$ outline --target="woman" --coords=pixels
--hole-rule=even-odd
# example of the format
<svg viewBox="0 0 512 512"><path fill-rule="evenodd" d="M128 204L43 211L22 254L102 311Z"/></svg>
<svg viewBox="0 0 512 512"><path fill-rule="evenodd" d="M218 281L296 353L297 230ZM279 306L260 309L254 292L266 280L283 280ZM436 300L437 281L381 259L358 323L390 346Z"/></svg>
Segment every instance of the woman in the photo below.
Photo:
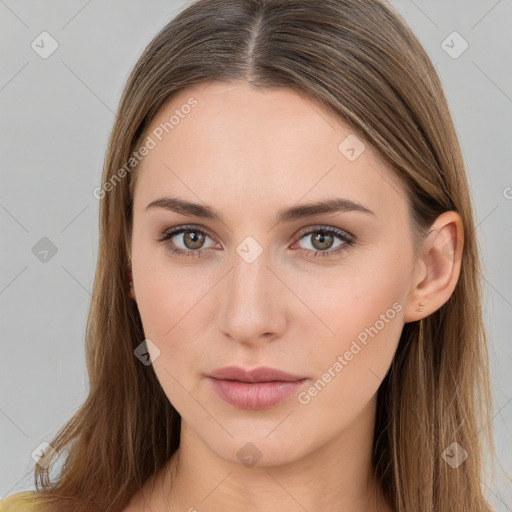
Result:
<svg viewBox="0 0 512 512"><path fill-rule="evenodd" d="M397 13L381 0L198 0L162 29L141 56L126 85L111 134L101 189L99 257L87 332L87 359L91 388L86 402L51 443L50 460L66 456L61 473L52 482L47 468L36 465L37 493L23 493L6 500L3 509L70 511L217 510L398 511L490 511L481 491L481 442L485 435L492 450L488 424L490 397L475 225L461 151L438 76L423 48Z"/></svg>

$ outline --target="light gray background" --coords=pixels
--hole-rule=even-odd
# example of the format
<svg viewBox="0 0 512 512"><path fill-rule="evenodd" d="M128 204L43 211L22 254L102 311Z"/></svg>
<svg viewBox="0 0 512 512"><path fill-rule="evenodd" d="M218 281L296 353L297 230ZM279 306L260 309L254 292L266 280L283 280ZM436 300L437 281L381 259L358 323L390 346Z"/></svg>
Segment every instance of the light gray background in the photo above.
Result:
<svg viewBox="0 0 512 512"><path fill-rule="evenodd" d="M87 382L84 353L84 334L98 247L98 202L92 193L99 186L104 153L122 88L140 53L161 27L186 5L184 1L100 0L64 0L48 2L0 0L1 72L0 76L1 130L1 168L0 211L2 246L0 297L2 339L0 423L1 443L0 497L33 487L31 452L43 441L49 441L86 398ZM512 345L509 332L512 307L512 198L511 145L512 105L511 42L512 0L432 1L392 0L427 50L441 77L464 152L476 210L486 286L486 321L491 341L491 361L495 399L494 433L501 465L485 487L489 500L497 511L512 511L512 492L502 472L512 475ZM43 30L49 32L60 46L51 56L43 60L30 46ZM455 60L445 52L441 42L455 30L470 44L467 50ZM57 253L43 262L34 255L33 246L45 236L57 247Z"/></svg>

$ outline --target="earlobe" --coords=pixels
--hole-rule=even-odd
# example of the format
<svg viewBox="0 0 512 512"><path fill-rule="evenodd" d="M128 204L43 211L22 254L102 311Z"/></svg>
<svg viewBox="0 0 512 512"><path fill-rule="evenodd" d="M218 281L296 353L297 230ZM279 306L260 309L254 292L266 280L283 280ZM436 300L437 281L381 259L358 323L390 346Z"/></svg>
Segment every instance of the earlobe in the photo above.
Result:
<svg viewBox="0 0 512 512"><path fill-rule="evenodd" d="M459 279L463 247L463 225L460 215L454 211L449 211L440 215L433 224L429 234L423 243L421 274L418 282L409 294L409 302L404 319L406 323L420 320L439 309L442 305L448 301L454 290Z"/></svg>

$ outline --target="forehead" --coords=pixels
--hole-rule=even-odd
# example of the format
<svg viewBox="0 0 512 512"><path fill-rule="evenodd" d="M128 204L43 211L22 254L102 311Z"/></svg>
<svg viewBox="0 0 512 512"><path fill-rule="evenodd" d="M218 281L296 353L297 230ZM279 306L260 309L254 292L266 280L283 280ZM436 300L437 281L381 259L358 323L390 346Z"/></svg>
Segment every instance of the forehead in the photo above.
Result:
<svg viewBox="0 0 512 512"><path fill-rule="evenodd" d="M228 193L237 205L257 203L260 209L262 204L280 206L305 199L310 200L342 196L370 205L373 211L380 210L384 213L392 203L397 208L406 208L405 195L396 176L390 171L375 150L361 140L351 127L329 113L307 95L285 88L256 88L244 82L228 83L213 82L206 84L197 84L178 93L161 108L146 132L146 136L152 138L155 144L139 165L135 198L146 202L166 194L179 195L192 200L199 198L212 205L221 196L229 204Z"/></svg>

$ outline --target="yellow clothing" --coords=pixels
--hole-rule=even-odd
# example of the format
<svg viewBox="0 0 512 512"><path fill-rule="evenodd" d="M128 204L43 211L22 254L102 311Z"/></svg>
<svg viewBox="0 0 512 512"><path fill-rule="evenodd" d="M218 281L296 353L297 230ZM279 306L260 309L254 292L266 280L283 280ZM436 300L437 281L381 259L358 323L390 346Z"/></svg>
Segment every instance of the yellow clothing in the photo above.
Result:
<svg viewBox="0 0 512 512"><path fill-rule="evenodd" d="M23 491L11 495L0 501L0 512L41 512L42 510L40 501L37 497L37 491Z"/></svg>

